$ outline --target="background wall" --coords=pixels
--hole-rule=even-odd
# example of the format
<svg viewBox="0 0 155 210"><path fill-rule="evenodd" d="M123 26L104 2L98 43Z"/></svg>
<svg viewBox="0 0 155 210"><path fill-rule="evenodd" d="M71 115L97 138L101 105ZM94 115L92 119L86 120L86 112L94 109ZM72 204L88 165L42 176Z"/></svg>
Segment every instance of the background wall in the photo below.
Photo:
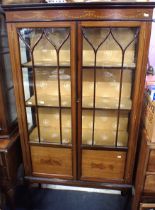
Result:
<svg viewBox="0 0 155 210"><path fill-rule="evenodd" d="M154 68L155 71L155 21L152 25L152 31L150 45L150 49L149 54L150 66L151 64ZM154 11L153 17L155 20L155 8Z"/></svg>

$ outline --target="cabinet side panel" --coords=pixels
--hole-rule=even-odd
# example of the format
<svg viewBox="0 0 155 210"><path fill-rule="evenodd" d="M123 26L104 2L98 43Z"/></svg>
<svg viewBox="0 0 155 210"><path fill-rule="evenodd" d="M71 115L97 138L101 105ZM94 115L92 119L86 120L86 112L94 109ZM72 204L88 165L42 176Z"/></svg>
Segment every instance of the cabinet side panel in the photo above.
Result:
<svg viewBox="0 0 155 210"><path fill-rule="evenodd" d="M135 80L135 86L136 84L134 98L133 110L131 118L132 119L131 124L130 139L128 147L129 148L127 156L126 170L125 177L127 183L131 183L132 181L132 176L133 172L136 149L137 143L138 133L140 121L140 117L141 113L143 96L144 88L144 83L145 79L147 62L148 58L147 54L148 54L150 36L151 32L151 23L147 23L145 22L141 24L140 31L139 44L138 53L137 68L137 72Z"/></svg>
<svg viewBox="0 0 155 210"><path fill-rule="evenodd" d="M27 130L26 121L26 120L24 122L23 118L27 119L26 118L25 114L23 96L23 91L22 80L20 72L20 61L19 46L18 39L16 31L16 29L13 24L9 24L7 25L8 35L9 44L11 59L12 69L13 73L13 77L15 92L16 101L17 111L19 126L20 136L22 149L23 155L23 159L25 171L26 176L27 175L31 175L31 165L30 152L29 147L27 143L27 138L26 133L23 132Z"/></svg>

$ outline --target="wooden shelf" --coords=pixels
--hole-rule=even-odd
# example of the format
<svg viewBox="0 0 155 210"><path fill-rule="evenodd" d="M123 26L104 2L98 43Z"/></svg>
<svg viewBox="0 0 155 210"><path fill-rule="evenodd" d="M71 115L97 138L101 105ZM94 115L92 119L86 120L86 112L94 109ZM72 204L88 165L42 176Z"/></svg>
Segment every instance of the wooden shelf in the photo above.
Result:
<svg viewBox="0 0 155 210"><path fill-rule="evenodd" d="M118 98L102 97L97 97L96 95L96 101L95 108L98 109L96 108L103 109L116 109L117 111L118 107L119 100ZM131 99L127 98L122 98L121 100L120 109L125 110L131 110L131 107L132 103ZM93 97L83 97L82 102L82 107L85 108L93 108Z"/></svg>
<svg viewBox="0 0 155 210"><path fill-rule="evenodd" d="M40 130L40 142L45 143L61 144L60 143L60 129L55 127L42 127L41 125ZM63 126L62 131L63 129L62 136L62 143L65 144L71 144L71 129L69 128L64 128ZM36 127L35 127L30 134L29 138L30 140L30 142L39 142L38 133L38 131Z"/></svg>
<svg viewBox="0 0 155 210"><path fill-rule="evenodd" d="M116 69L120 69L122 68L121 64L114 62L108 62L110 63L103 62L105 63L101 62L98 62L96 68L101 68L105 69L103 68L111 69L115 68ZM42 68L47 67L57 68L57 65L55 61L54 63L49 60L49 61L42 60L44 61L39 61L34 63L34 67L38 68ZM94 66L93 62L91 60L86 62L85 62L82 67L83 68L87 68L87 69L91 68L93 71ZM123 68L126 69L135 69L136 66L135 63L124 63ZM63 68L70 68L70 62L60 62L60 67ZM24 63L23 62L22 67L32 68L32 62L30 61L31 62Z"/></svg>
<svg viewBox="0 0 155 210"><path fill-rule="evenodd" d="M96 69L105 70L116 70L120 71L122 68L119 64L119 66L106 65L104 66L96 66ZM123 66L123 71L126 70L132 70L130 71L135 70L135 66L136 67L134 63L133 65L129 66ZM89 70L95 71L94 70L94 66L82 66L82 69Z"/></svg>
<svg viewBox="0 0 155 210"><path fill-rule="evenodd" d="M96 129L95 132L94 145L99 146L115 146L115 143L116 131L100 129ZM50 126L52 127L40 127L40 142L43 143L60 144L60 132L59 128L57 128ZM87 128L83 128L85 129L82 129L82 144L85 145L92 145L92 140L90 139L89 141L89 138L92 134L92 129ZM127 131L119 131L118 134L118 141L117 146L122 147L127 147L128 135ZM62 144L67 144L71 145L71 128L67 128L63 127L62 130ZM30 142L37 143L39 143L38 132L37 128L35 127L30 134L29 137Z"/></svg>
<svg viewBox="0 0 155 210"><path fill-rule="evenodd" d="M95 109L104 110L104 109L109 110L118 110L118 99L114 98L102 97L96 97L96 102ZM38 102L37 106L39 107L52 108L59 108L59 105L58 96L54 96L42 95L43 96L38 96ZM120 108L122 110L130 111L131 109L132 103L131 99L127 98L122 98ZM82 108L85 109L92 110L93 108L93 102L92 97L83 97L83 102ZM67 109L71 108L71 96L62 96L61 99L62 99L61 104L61 108L65 108ZM25 102L27 107L32 107L36 106L35 101L35 97L33 96Z"/></svg>
<svg viewBox="0 0 155 210"><path fill-rule="evenodd" d="M39 61L41 62L36 62L34 63L34 67L41 68L47 67L45 68L49 67L52 68L50 67L55 68L57 68L56 62L54 63L50 61ZM70 66L69 62L62 62L61 64L60 62L60 67L63 68L69 68ZM22 67L32 68L32 62L28 62L23 64L22 63Z"/></svg>
<svg viewBox="0 0 155 210"><path fill-rule="evenodd" d="M47 95L48 94L44 95L38 95L38 104L37 104L38 106L47 107L55 107L59 108L59 101L58 96L51 95ZM71 106L71 96L62 96L61 99L61 103L62 107L66 108L70 108ZM30 106L36 106L35 102L35 98L33 95L31 98L26 101L26 106L32 107Z"/></svg>

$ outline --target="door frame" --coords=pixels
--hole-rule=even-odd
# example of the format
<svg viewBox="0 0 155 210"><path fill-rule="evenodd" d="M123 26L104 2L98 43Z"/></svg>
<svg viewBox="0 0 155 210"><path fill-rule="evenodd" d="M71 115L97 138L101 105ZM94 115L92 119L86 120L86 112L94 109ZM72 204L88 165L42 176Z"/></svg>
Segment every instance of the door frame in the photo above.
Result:
<svg viewBox="0 0 155 210"><path fill-rule="evenodd" d="M108 179L99 180L97 181L110 182L132 184L132 178L135 160L136 151L138 135L142 105L145 78L147 62L147 57L149 46L149 42L151 31L151 22L133 21L80 21L78 25L78 53L79 57L78 62L78 115L78 125L80 125L78 132L78 169L79 167L78 174L78 179L81 179L82 175L82 142L81 138L82 134L82 95L82 27L108 27L138 27L139 29L137 56L137 60L134 84L133 85L133 96L131 113L130 122L130 126L128 142L128 146L126 159L124 171L124 180L106 180ZM121 151L121 149L111 148L109 146L109 150L113 150ZM106 147L102 150L108 150ZM87 180L91 181L88 177ZM92 149L94 148L90 148L88 145L88 148Z"/></svg>
<svg viewBox="0 0 155 210"><path fill-rule="evenodd" d="M8 23L7 28L9 36L9 44L11 56L11 61L13 72L13 77L15 92L17 111L19 126L19 130L21 138L21 143L23 154L23 159L25 171L26 176L33 176L33 171L30 150L30 144L28 141L29 138L27 128L27 121L25 105L24 92L24 88L23 84L21 64L20 51L19 41L17 31L18 28L48 28L55 27L63 28L67 27L71 29L70 37L70 41L71 45L70 44L71 74L71 99L72 107L71 105L72 119L72 177L65 176L59 176L51 175L50 178L54 177L56 178L71 179L76 179L77 175L77 169L76 162L77 164L76 143L76 62L75 58L76 56L76 52L75 45L76 47L75 30L75 22L69 22L64 21L60 22L37 22L33 22L15 23ZM55 146L51 144L50 147ZM48 175L44 177L50 177Z"/></svg>

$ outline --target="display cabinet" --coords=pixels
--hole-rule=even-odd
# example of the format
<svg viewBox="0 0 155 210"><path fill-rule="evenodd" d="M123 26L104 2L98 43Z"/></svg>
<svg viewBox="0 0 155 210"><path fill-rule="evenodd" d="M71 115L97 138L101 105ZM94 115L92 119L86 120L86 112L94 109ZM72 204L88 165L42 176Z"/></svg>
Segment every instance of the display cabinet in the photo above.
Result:
<svg viewBox="0 0 155 210"><path fill-rule="evenodd" d="M11 67L9 50L8 43L6 26L4 18L4 14L0 8L0 139L3 138L9 138L16 130L17 132L17 119L16 108L14 92L12 77Z"/></svg>
<svg viewBox="0 0 155 210"><path fill-rule="evenodd" d="M141 210L154 210L155 206L155 204L147 204L143 203L145 204L141 204L140 209Z"/></svg>
<svg viewBox="0 0 155 210"><path fill-rule="evenodd" d="M118 188L131 187L137 140L144 84L145 72L151 27L152 13L155 2L133 2L105 1L98 3L80 3L44 4L4 5L6 14L12 63L20 131L26 178L30 181L79 185L85 186Z"/></svg>
<svg viewBox="0 0 155 210"><path fill-rule="evenodd" d="M11 65L10 60L10 54L9 50L8 43L7 31L5 21L5 16L0 6L0 199L0 210L4 207L3 198L6 197L6 200L12 207L13 203L13 199L14 187L16 186L17 180L18 169L21 163L22 163L20 143L19 134L17 123L17 117L15 100L14 91L14 87L12 77Z"/></svg>
<svg viewBox="0 0 155 210"><path fill-rule="evenodd" d="M151 143L149 138L147 134L147 130L142 126L141 127L140 136L141 142L139 154L138 159L137 169L135 183L135 191L133 196L132 205L132 210L144 209L154 209L155 205L155 166L154 168L155 162L155 147L154 143Z"/></svg>

